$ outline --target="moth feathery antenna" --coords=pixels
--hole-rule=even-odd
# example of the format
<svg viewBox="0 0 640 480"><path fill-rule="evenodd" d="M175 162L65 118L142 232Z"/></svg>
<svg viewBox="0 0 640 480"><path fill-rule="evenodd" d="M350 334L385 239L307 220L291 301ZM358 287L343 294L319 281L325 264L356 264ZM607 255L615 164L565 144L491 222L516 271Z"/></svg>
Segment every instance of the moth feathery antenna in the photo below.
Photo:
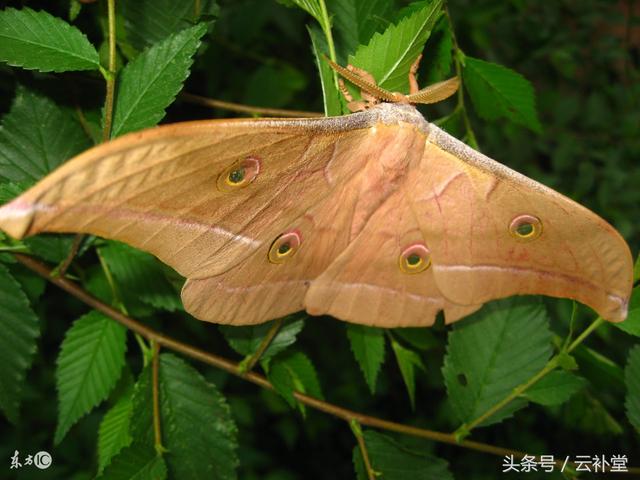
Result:
<svg viewBox="0 0 640 480"><path fill-rule="evenodd" d="M447 80L436 83L419 90L417 79L417 73L422 57L421 53L412 64L408 75L409 79L410 95L405 95L398 92L391 92L378 86L370 73L362 69L350 65L346 68L341 66L324 56L330 67L343 77L360 88L363 101L354 101L344 86L344 82L339 82L339 88L347 101L349 110L353 112L366 109L382 101L395 103L428 104L439 102L453 95L459 87L460 83L458 77L453 77Z"/></svg>
<svg viewBox="0 0 640 480"><path fill-rule="evenodd" d="M378 86L370 73L356 67L350 65L349 68L342 67L325 56L325 59L333 70L352 83L361 89L362 96L365 102L359 102L363 104L365 109L381 100L392 102L397 102L398 100L395 94Z"/></svg>
<svg viewBox="0 0 640 480"><path fill-rule="evenodd" d="M458 77L452 77L452 78L430 85L421 90L411 94L406 97L409 103L431 104L442 101L454 94L458 90L460 83Z"/></svg>

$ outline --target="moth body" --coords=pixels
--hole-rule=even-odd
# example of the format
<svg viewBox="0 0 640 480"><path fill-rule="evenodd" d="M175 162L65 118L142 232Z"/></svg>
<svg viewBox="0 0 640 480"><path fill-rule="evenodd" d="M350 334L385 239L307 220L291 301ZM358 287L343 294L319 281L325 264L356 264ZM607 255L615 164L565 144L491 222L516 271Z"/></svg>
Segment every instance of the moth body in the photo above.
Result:
<svg viewBox="0 0 640 480"><path fill-rule="evenodd" d="M119 240L150 252L188 278L181 294L186 309L197 318L218 323L256 324L303 309L313 314L329 314L342 320L385 327L431 325L440 310L451 323L473 312L487 301L512 295L537 294L573 298L590 306L609 321L624 320L632 285L632 260L627 244L609 224L583 206L475 151L426 120L408 103L381 103L347 116L313 119L253 119L201 121L167 125L131 134L91 149L74 158L0 210L0 229L17 238L44 232L85 232Z"/></svg>

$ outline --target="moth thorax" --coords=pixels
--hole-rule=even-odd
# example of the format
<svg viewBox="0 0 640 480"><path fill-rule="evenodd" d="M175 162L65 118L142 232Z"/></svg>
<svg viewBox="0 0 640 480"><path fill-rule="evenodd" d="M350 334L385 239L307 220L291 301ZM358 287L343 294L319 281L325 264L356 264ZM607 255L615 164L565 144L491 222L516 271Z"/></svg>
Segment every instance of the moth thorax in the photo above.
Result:
<svg viewBox="0 0 640 480"><path fill-rule="evenodd" d="M375 144L376 152L371 152L378 156L378 161L385 173L387 180L391 180L396 177L404 175L409 165L419 162L424 150L425 138L413 125L405 123L400 123L399 125L391 126L377 126L377 131L376 136L381 140Z"/></svg>

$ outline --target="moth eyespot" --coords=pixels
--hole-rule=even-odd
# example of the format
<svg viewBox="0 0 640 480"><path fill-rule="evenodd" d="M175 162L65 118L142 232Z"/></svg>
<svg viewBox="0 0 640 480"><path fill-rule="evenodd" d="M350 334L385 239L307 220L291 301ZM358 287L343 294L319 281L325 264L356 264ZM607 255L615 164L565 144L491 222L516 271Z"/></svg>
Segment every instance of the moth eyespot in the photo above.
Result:
<svg viewBox="0 0 640 480"><path fill-rule="evenodd" d="M509 227L509 231L512 236L518 240L525 241L530 241L539 237L542 233L542 223L539 218L531 215L519 215L512 220Z"/></svg>
<svg viewBox="0 0 640 480"><path fill-rule="evenodd" d="M302 242L302 238L300 232L294 229L284 233L275 239L271 246L268 254L268 258L271 263L278 264L283 263L292 257L298 250Z"/></svg>
<svg viewBox="0 0 640 480"><path fill-rule="evenodd" d="M403 250L399 257L399 267L402 272L409 274L417 274L429 268L431 264L430 251L423 243L416 243L411 245L410 245Z"/></svg>
<svg viewBox="0 0 640 480"><path fill-rule="evenodd" d="M232 165L219 175L217 182L217 186L220 191L230 191L239 188L244 188L254 181L260 172L261 166L261 160L257 157L249 156L242 160Z"/></svg>

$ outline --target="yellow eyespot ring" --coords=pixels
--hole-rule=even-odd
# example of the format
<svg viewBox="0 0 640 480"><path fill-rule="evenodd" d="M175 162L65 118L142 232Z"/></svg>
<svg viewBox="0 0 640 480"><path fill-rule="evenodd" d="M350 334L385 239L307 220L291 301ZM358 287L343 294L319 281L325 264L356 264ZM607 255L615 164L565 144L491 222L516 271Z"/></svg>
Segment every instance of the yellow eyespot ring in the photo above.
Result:
<svg viewBox="0 0 640 480"><path fill-rule="evenodd" d="M521 241L530 241L539 237L542 233L542 223L539 218L531 215L519 215L512 220L509 226L509 231L512 237Z"/></svg>
<svg viewBox="0 0 640 480"><path fill-rule="evenodd" d="M416 243L406 247L399 256L399 267L402 272L409 274L416 274L424 271L431 266L430 250L422 243Z"/></svg>
<svg viewBox="0 0 640 480"><path fill-rule="evenodd" d="M235 163L219 175L217 181L218 190L225 192L248 186L252 182L253 182L260 172L261 168L261 161L258 157L252 156L248 156L243 160Z"/></svg>
<svg viewBox="0 0 640 480"><path fill-rule="evenodd" d="M302 242L302 237L300 233L297 229L293 229L280 235L280 236L276 238L269 249L268 258L271 263L277 264L281 264L293 257L299 248Z"/></svg>

